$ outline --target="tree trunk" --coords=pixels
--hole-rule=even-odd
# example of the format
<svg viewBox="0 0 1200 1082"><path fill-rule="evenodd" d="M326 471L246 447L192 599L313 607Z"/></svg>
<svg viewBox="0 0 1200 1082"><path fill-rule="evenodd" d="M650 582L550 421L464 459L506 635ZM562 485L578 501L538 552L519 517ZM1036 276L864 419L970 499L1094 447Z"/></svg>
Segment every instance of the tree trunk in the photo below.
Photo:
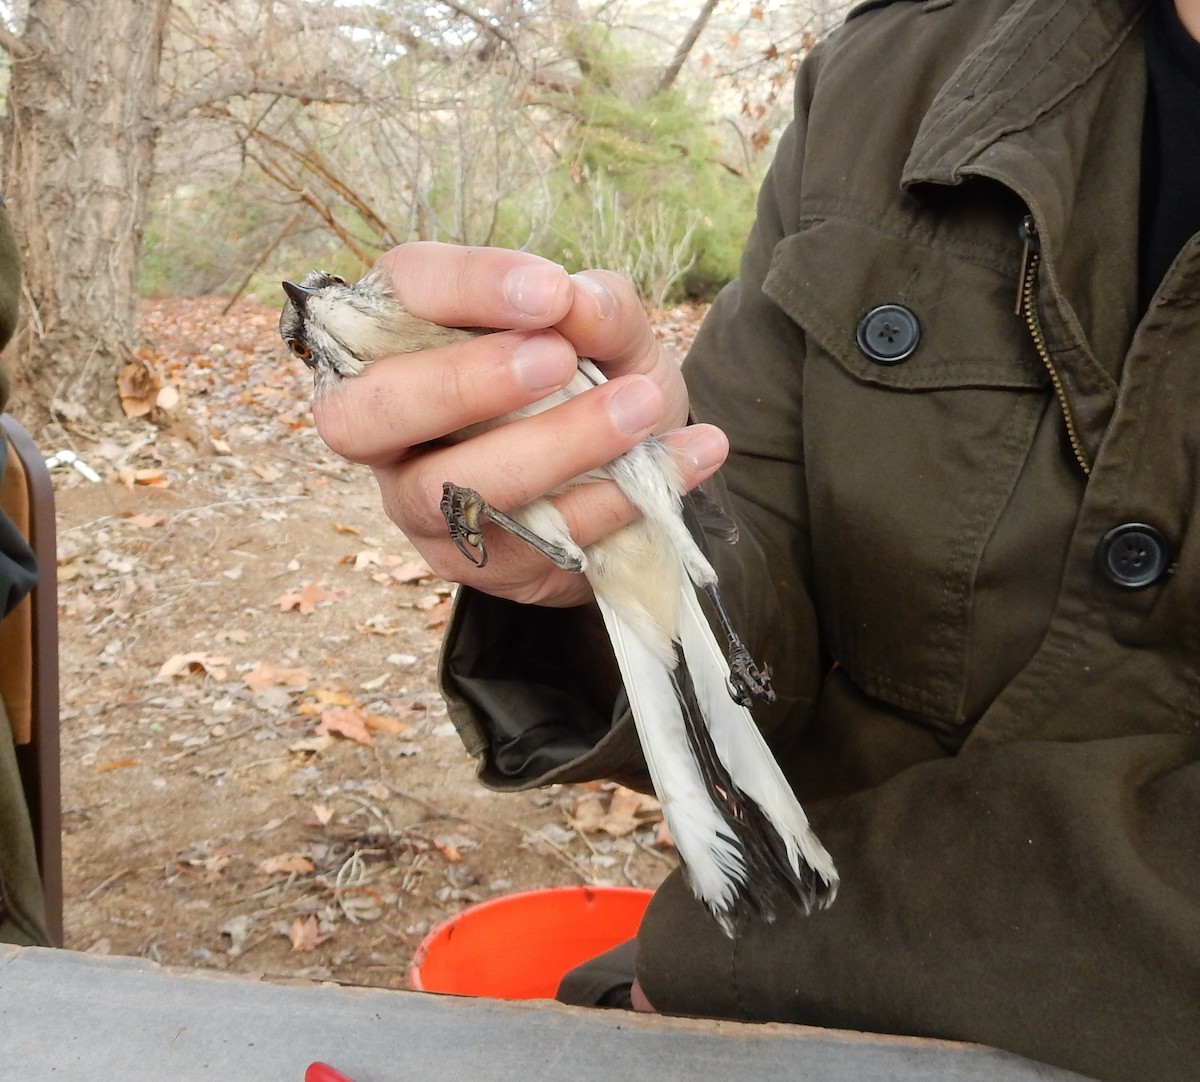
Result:
<svg viewBox="0 0 1200 1082"><path fill-rule="evenodd" d="M21 247L24 273L23 328L13 355L14 374L29 407L50 408L54 400L85 406L94 414L111 417L119 411L115 374L129 359L137 339L138 270L147 193L152 173L159 63L171 0L31 0L26 30L20 39L6 41L13 56L6 197Z"/></svg>

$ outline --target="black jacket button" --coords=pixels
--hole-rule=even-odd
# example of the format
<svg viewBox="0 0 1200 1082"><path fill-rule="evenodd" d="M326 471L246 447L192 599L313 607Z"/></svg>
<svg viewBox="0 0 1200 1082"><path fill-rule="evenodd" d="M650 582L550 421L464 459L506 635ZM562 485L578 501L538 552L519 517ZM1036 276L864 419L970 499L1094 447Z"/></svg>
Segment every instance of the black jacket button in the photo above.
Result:
<svg viewBox="0 0 1200 1082"><path fill-rule="evenodd" d="M1153 526L1143 523L1125 523L1110 529L1102 538L1097 551L1101 571L1109 581L1116 585L1130 589L1140 589L1154 584L1166 574L1170 561L1169 547L1162 533Z"/></svg>
<svg viewBox="0 0 1200 1082"><path fill-rule="evenodd" d="M856 339L859 347L867 358L879 364L890 365L900 363L913 354L920 340L920 325L914 313L904 305L888 304L875 307L863 317L857 328Z"/></svg>

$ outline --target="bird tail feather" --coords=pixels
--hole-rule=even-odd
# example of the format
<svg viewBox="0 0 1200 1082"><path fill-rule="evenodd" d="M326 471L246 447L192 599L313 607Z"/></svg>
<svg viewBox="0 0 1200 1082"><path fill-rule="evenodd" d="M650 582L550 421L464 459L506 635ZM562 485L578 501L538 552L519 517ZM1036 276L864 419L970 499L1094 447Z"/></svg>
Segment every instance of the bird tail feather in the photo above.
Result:
<svg viewBox="0 0 1200 1082"><path fill-rule="evenodd" d="M688 750L691 744L685 701L678 693L669 664L639 636L614 607L596 595L616 655L653 785L663 807L664 815L693 890L725 926L744 889L747 870L741 847L714 803L695 757Z"/></svg>
<svg viewBox="0 0 1200 1082"><path fill-rule="evenodd" d="M693 891L732 937L735 918L746 903L768 921L775 917L771 886L780 885L808 910L832 902L838 879L832 860L811 829L806 816L747 709L737 704L728 693L728 664L688 581L681 582L681 630L673 664L643 640L634 626L598 594L598 601L620 668L651 777Z"/></svg>
<svg viewBox="0 0 1200 1082"><path fill-rule="evenodd" d="M716 754L741 798L737 802L757 837L764 838L769 852L781 858L789 891L808 909L827 906L834 900L839 880L832 858L814 833L806 815L748 709L733 701L728 688L728 664L692 589L684 587L680 641Z"/></svg>

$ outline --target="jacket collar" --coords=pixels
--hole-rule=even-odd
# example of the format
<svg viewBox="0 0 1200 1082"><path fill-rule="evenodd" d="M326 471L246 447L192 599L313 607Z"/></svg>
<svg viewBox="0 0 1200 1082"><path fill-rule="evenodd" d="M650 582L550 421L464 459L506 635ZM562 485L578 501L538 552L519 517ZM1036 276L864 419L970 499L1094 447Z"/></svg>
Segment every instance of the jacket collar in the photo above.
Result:
<svg viewBox="0 0 1200 1082"><path fill-rule="evenodd" d="M974 169L1003 136L1025 130L1089 80L1110 60L1143 13L1147 0L1018 0L940 91L926 115L916 137L902 177L905 187L922 183L955 184L970 172L993 172L992 168Z"/></svg>
<svg viewBox="0 0 1200 1082"><path fill-rule="evenodd" d="M1014 191L1034 215L1043 247L1039 305L1044 330L1059 378L1071 403L1077 434L1093 462L1115 406L1118 380L1136 323L1137 198L1145 76L1144 69L1111 64L1118 50L1138 44L1129 37L1141 19L1148 0L1017 0L941 89L923 119L905 165L901 182L908 188L926 183L952 185L970 176L990 177ZM1087 247L1066 243L1083 225L1102 232L1107 247L1095 266L1078 262ZM1104 153L1106 183L1094 183L1098 151Z"/></svg>

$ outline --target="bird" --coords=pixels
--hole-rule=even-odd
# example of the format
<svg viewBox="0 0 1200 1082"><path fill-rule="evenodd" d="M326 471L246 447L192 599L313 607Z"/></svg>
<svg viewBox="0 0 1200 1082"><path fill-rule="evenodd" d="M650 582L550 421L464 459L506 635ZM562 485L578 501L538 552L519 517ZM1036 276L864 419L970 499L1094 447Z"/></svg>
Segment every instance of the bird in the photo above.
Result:
<svg viewBox="0 0 1200 1082"><path fill-rule="evenodd" d="M446 481L440 507L458 550L480 567L488 561L484 525L487 520L523 539L563 569L586 575L611 641L650 777L690 888L731 939L749 919L775 920L780 899L789 899L809 912L832 904L839 885L838 872L758 728L749 707L753 698L774 699L768 675L756 665L732 626L701 537L706 525L725 540L736 540L735 524L700 488L686 494L667 445L651 435L604 467L573 480L571 484L611 479L641 514L637 520L584 549L577 545L549 496L505 513L491 506L477 491ZM319 397L377 360L488 334L487 328L448 328L417 317L405 308L378 265L355 282L318 269L282 285L285 296L279 331L289 350L313 371L314 394ZM537 403L447 437L450 442L550 408L606 381L594 362L581 357L571 383ZM698 591L706 593L728 645L724 651L701 606Z"/></svg>

